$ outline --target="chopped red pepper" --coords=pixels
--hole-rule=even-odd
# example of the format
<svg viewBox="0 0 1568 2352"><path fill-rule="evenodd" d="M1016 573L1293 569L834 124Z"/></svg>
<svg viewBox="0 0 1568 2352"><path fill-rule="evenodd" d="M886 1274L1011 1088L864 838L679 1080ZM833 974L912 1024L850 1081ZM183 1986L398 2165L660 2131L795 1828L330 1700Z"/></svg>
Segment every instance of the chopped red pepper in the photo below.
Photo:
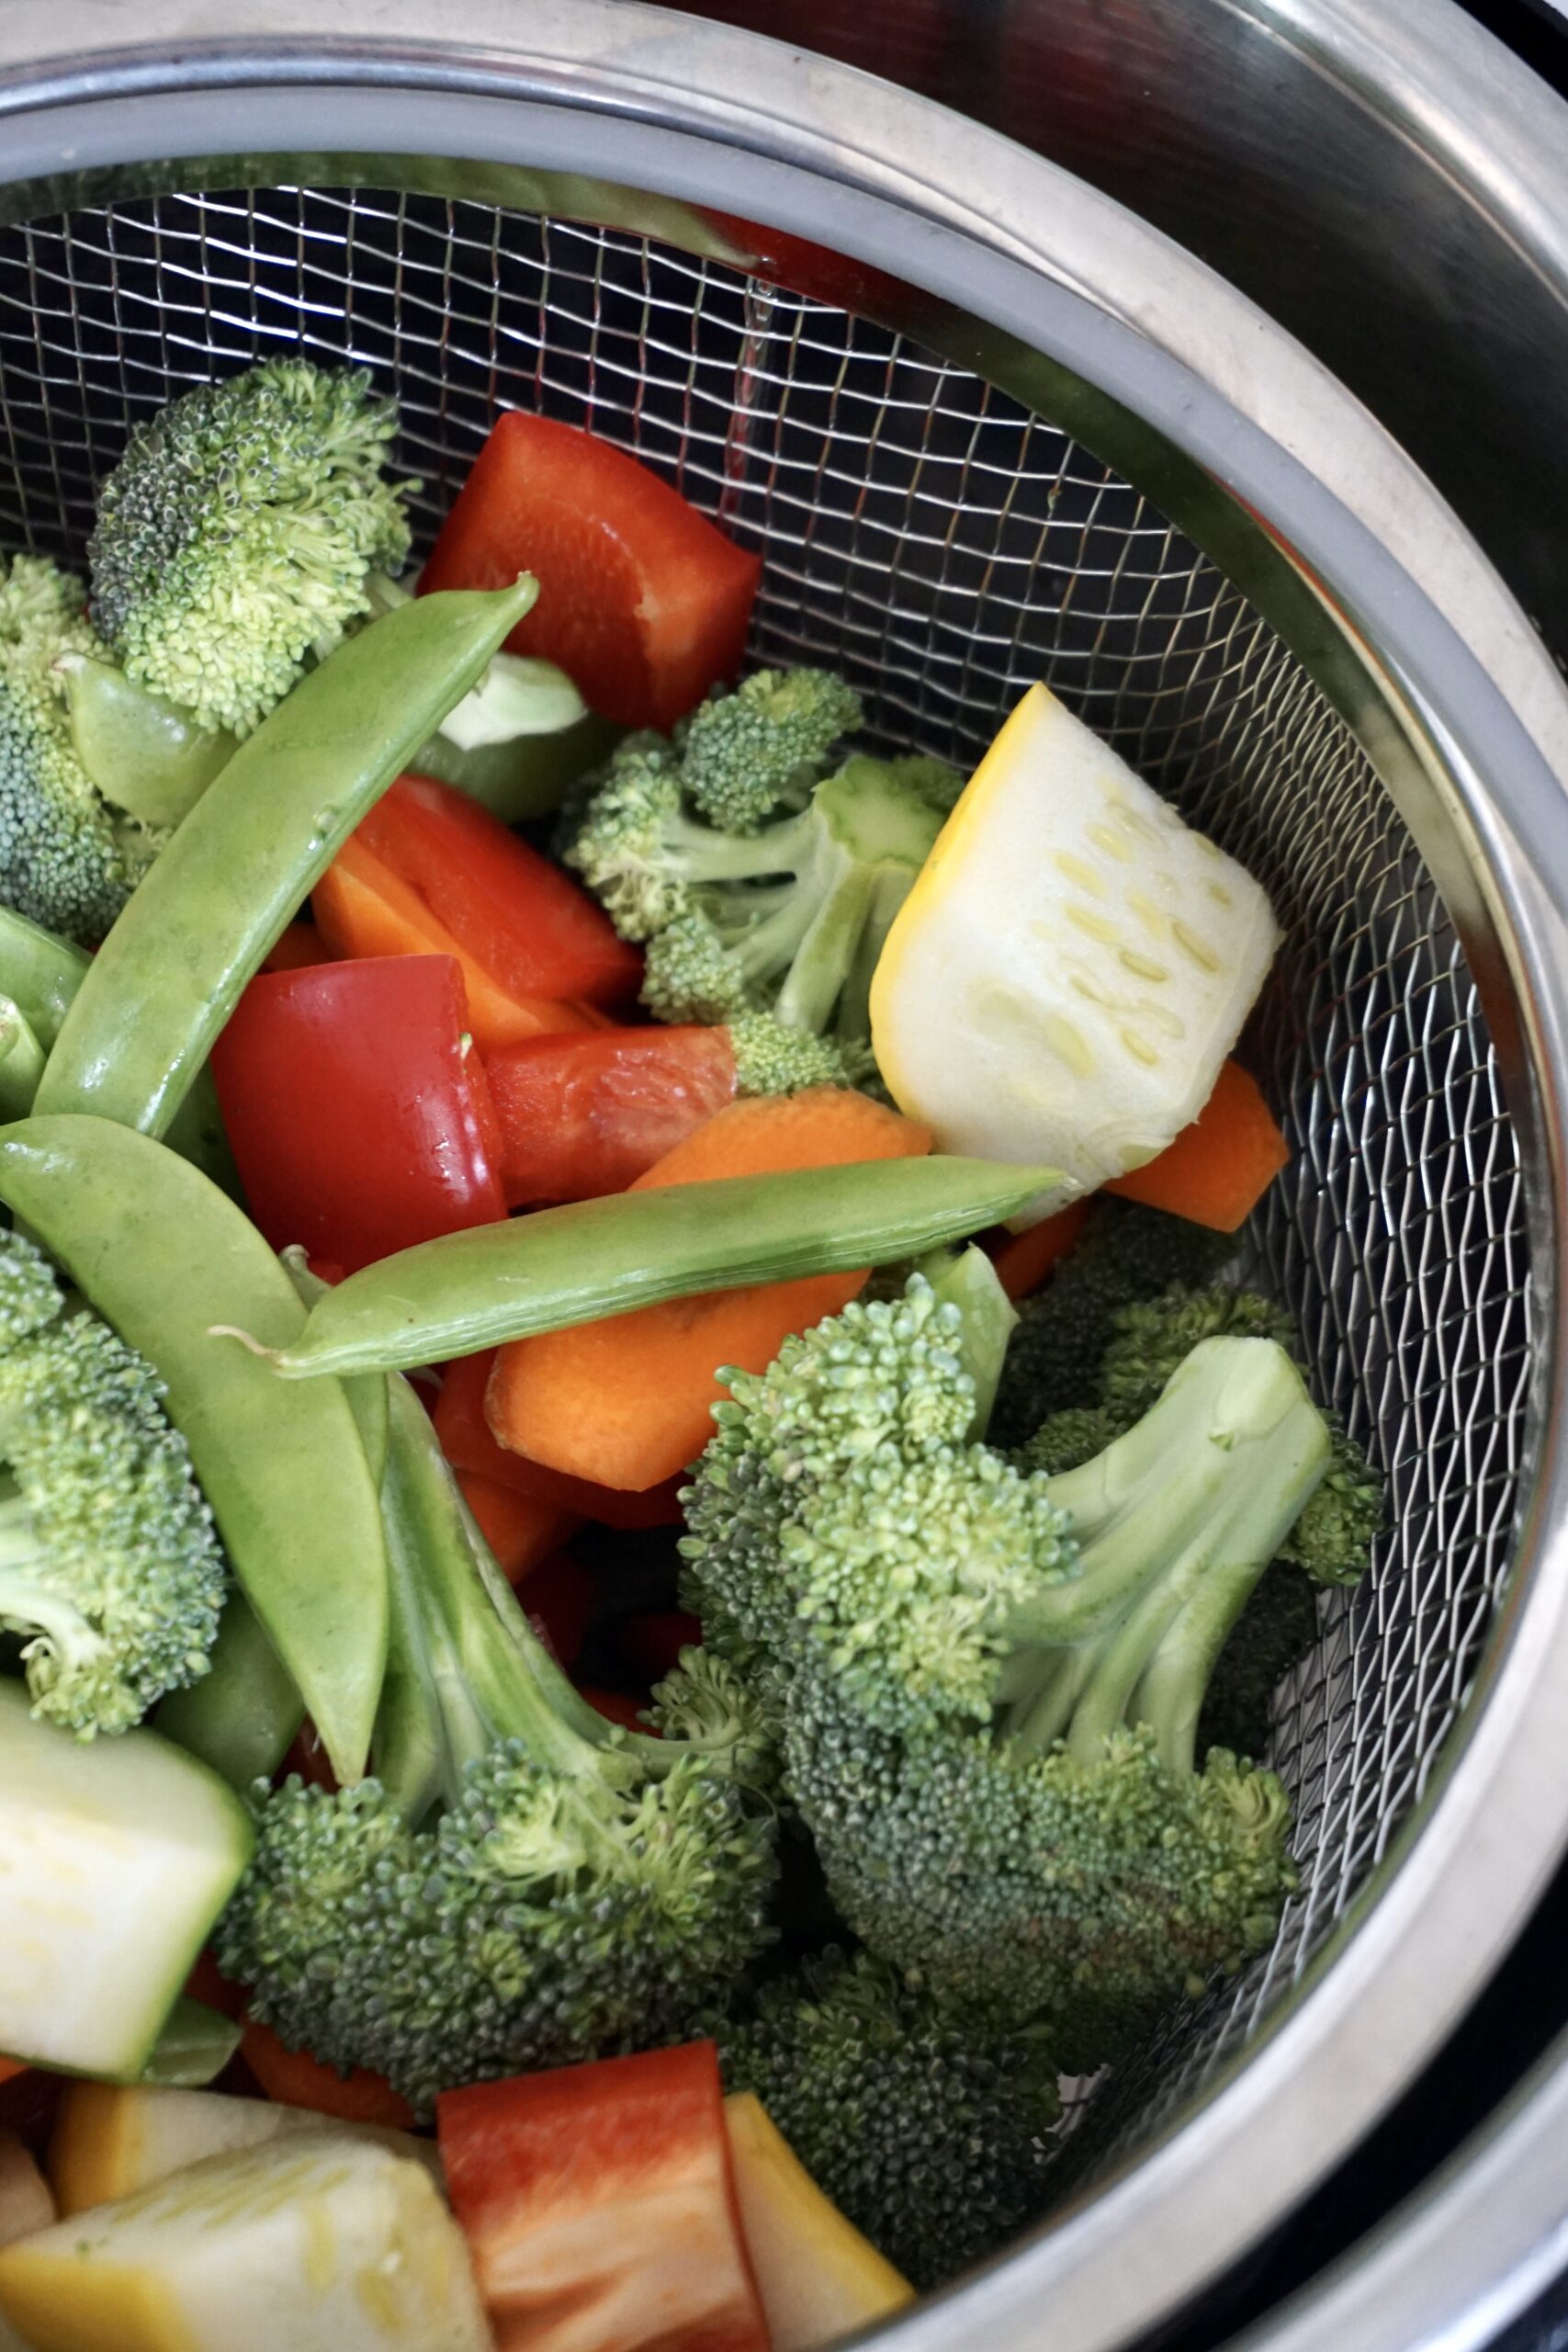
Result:
<svg viewBox="0 0 1568 2352"><path fill-rule="evenodd" d="M313 922L297 920L287 926L265 958L262 968L265 971L287 971L323 964L331 959L329 951Z"/></svg>
<svg viewBox="0 0 1568 2352"><path fill-rule="evenodd" d="M531 570L541 582L537 604L507 640L509 650L550 659L567 670L593 710L619 725L665 729L739 668L761 569L761 558L737 546L649 468L596 435L542 416L513 413L498 419L447 518L421 579L422 590L496 587Z"/></svg>
<svg viewBox="0 0 1568 2352"><path fill-rule="evenodd" d="M581 1522L570 1513L480 1474L457 1471L457 1484L483 1537L509 1581L515 1587L560 1550Z"/></svg>
<svg viewBox="0 0 1568 2352"><path fill-rule="evenodd" d="M640 1736L658 1736L642 1719L642 1713L649 1703L649 1700L593 1685L582 1684L578 1687L581 1694L607 1720Z"/></svg>
<svg viewBox="0 0 1568 2352"><path fill-rule="evenodd" d="M462 1046L467 1009L459 967L450 956L418 956L342 963L259 976L247 989L210 1057L224 1119L254 1221L276 1249L295 1243L350 1272L414 1243L504 1217L494 1119L481 1063Z"/></svg>
<svg viewBox="0 0 1568 2352"><path fill-rule="evenodd" d="M678 1524L682 1516L678 1495L685 1477L676 1477L644 1491L611 1489L540 1465L498 1443L485 1417L485 1396L495 1351L491 1350L447 1363L433 1417L437 1436L447 1461L459 1472L473 1473L584 1519L624 1530Z"/></svg>
<svg viewBox="0 0 1568 2352"><path fill-rule="evenodd" d="M596 1033L535 1037L499 1048L484 1057L502 1136L502 1180L510 1207L575 1201L624 1190L735 1094L735 1058L724 1029L690 1026L604 1029Z"/></svg>
<svg viewBox="0 0 1568 2352"><path fill-rule="evenodd" d="M450 2091L437 2101L438 2136L451 2204L467 2235L499 2352L769 2352L769 2338L739 2222L716 2049L709 2041Z"/></svg>

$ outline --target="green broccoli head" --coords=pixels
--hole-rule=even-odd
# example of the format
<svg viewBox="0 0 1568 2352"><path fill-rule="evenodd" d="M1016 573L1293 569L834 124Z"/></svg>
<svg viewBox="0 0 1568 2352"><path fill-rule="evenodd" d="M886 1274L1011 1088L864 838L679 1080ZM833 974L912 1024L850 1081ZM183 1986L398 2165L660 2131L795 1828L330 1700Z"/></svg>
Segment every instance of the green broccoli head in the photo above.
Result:
<svg viewBox="0 0 1568 2352"><path fill-rule="evenodd" d="M942 2009L869 1954L831 1950L763 1988L748 2013L716 2027L727 2087L753 2092L823 2191L898 2269L921 2289L941 2284L998 2248L1037 2216L1045 2202L1054 2130L1061 2116L1055 2056L1039 2030L999 2030L984 2012Z"/></svg>
<svg viewBox="0 0 1568 2352"><path fill-rule="evenodd" d="M786 671L761 671L744 680L735 691L711 698L686 720L679 737L682 786L698 814L721 833L746 834L757 831L782 807L802 808L826 770L835 741L860 729L864 716L859 695L833 673L813 667Z"/></svg>
<svg viewBox="0 0 1568 2352"><path fill-rule="evenodd" d="M68 1315L38 1251L10 1233L0 1241L0 1293L4 1298L5 1336L0 1356L0 1445L14 1489L0 1505L0 1625L24 1639L23 1658L37 1713L85 1738L128 1730L166 1691L186 1686L206 1671L225 1586L225 1567L210 1514L192 1473L187 1449L163 1411L164 1388L151 1366L89 1313Z"/></svg>
<svg viewBox="0 0 1568 2352"><path fill-rule="evenodd" d="M327 652L370 606L369 574L400 570L411 544L404 503L412 484L388 484L381 472L397 424L393 403L372 394L367 370L324 369L299 357L267 361L221 383L197 386L136 429L118 464L102 486L90 552L94 614L131 680L173 703L199 727L246 735L297 681L308 657Z"/></svg>
<svg viewBox="0 0 1568 2352"><path fill-rule="evenodd" d="M575 1691L537 1641L463 1507L418 1398L394 1382L384 1495L391 1572L391 1645L387 1688L374 1745L377 1780L333 1795L294 1781L255 1791L256 1855L217 1931L219 1965L250 1988L253 2012L329 2064L381 2071L423 2112L444 2087L656 2042L681 2031L695 2007L722 1999L765 1941L775 1866L773 1809L751 1786L762 1769L754 1711L726 1701L726 1672L689 1655L672 1704L697 1736L657 1738L615 1729Z"/></svg>
<svg viewBox="0 0 1568 2352"><path fill-rule="evenodd" d="M79 582L45 560L19 555L0 567L0 902L78 942L94 943L105 937L129 896L142 865L161 842L162 836L141 836L117 820L82 768L73 748L63 692L52 667L63 653L102 656L105 650L86 617L85 591Z"/></svg>
<svg viewBox="0 0 1568 2352"><path fill-rule="evenodd" d="M1330 1436L1288 1356L1272 1340L1213 1337L1187 1355L1149 1412L1078 1468L1029 1476L968 1435L989 1351L1000 1357L1008 1326L975 1291L973 1251L942 1282L967 1280L967 1310L915 1274L902 1301L855 1305L785 1347L764 1375L728 1375L731 1392L687 1497L686 1574L706 1635L781 1725L784 1791L813 1834L834 1902L865 1945L940 1999L977 2003L1010 2026L1044 2018L1074 2067L1100 2064L1172 1998L1265 1941L1293 1880L1286 1845L1288 1805L1277 1781L1216 1753L1195 1770L1197 1724L1210 1671L1249 1595L1325 1471Z"/></svg>

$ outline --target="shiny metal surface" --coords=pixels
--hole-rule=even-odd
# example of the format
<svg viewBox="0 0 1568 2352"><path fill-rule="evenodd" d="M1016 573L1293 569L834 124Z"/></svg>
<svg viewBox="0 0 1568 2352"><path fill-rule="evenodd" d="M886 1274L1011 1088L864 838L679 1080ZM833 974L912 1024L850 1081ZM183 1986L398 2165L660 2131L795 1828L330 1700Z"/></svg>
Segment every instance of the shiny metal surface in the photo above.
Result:
<svg viewBox="0 0 1568 2352"><path fill-rule="evenodd" d="M0 255L0 420L17 463L9 529L73 542L91 481L137 411L208 367L294 340L365 357L404 394L412 457L438 488L460 469L498 400L540 400L644 449L771 554L758 646L845 659L879 693L888 732L940 749L977 746L1010 695L1042 665L1269 876L1290 918L1290 947L1256 1036L1303 1145L1289 1189L1256 1239L1265 1264L1303 1301L1323 1375L1382 1451L1403 1508L1373 1587L1337 1617L1280 1721L1281 1755L1299 1781L1310 1890L1277 1953L1118 2078L1077 2138L1086 2168L1066 2206L1031 2245L890 2330L898 2346L1035 2342L1043 2310L1061 2352L1119 2344L1193 2291L1277 2219L1395 2093L1489 1971L1568 1832L1568 1676L1558 1280L1568 1005L1563 857L1568 705L1527 626L1438 499L1333 380L1203 270L1077 181L908 95L635 5L471 5L462 40L432 41L414 0L243 0L117 9L14 1L0 17L0 113L14 220ZM889 275L866 299L905 319L905 340L746 275L559 218L646 219L649 189L664 240L736 254L749 234L678 207L779 221ZM192 181L211 196L101 204L107 186Z"/></svg>

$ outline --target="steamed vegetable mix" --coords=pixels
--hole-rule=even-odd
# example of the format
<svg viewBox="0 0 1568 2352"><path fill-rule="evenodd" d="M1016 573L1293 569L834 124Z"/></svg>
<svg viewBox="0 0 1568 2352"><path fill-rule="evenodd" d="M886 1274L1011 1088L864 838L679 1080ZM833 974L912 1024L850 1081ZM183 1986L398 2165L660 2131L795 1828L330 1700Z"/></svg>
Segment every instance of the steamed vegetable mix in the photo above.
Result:
<svg viewBox="0 0 1568 2352"><path fill-rule="evenodd" d="M741 665L761 563L630 456L549 418L501 417L414 584L393 405L366 375L284 357L188 392L138 428L100 492L86 586L30 555L0 567L0 2068L8 2120L56 2113L48 2183L0 2132L0 2336L51 2352L813 2352L993 2254L1049 2200L1063 2068L1090 2072L1269 1939L1296 1883L1289 1792L1267 1762L1276 1682L1315 1637L1317 1593L1364 1574L1383 1521L1382 1484L1347 1425L1316 1406L1290 1303L1236 1285L1240 1230L1288 1159L1287 1130L1237 1045L1278 935L1266 893L1047 694L1026 692L973 779L877 736L876 680Z"/></svg>

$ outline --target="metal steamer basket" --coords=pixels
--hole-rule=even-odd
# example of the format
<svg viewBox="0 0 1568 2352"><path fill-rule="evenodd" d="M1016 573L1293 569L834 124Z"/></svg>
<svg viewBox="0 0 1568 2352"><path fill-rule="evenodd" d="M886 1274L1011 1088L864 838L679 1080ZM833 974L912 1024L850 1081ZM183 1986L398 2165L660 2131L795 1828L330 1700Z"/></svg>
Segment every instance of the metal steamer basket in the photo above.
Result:
<svg viewBox="0 0 1568 2352"><path fill-rule="evenodd" d="M0 503L5 542L81 559L94 487L135 422L176 390L278 349L355 359L397 393L426 529L448 503L498 407L536 404L636 449L766 559L752 652L839 666L863 689L882 738L972 762L1023 685L1041 675L1269 886L1286 941L1247 1040L1294 1152L1247 1243L1257 1273L1298 1309L1321 1387L1388 1473L1393 1510L1368 1586L1324 1603L1320 1645L1278 1701L1273 1757L1294 1793L1303 1889L1270 1954L1179 2016L1084 2102L1062 2146L1059 2205L1018 2248L886 2330L902 2352L966 2341L1096 2352L1168 2313L1259 2238L1388 2105L1484 1981L1568 1839L1568 1643L1557 1283L1568 978L1568 702L1525 620L1433 490L1331 377L1202 266L1078 180L929 102L765 40L622 0L475 0L437 37L418 0L148 0L137 11L13 0L0 17Z"/></svg>

